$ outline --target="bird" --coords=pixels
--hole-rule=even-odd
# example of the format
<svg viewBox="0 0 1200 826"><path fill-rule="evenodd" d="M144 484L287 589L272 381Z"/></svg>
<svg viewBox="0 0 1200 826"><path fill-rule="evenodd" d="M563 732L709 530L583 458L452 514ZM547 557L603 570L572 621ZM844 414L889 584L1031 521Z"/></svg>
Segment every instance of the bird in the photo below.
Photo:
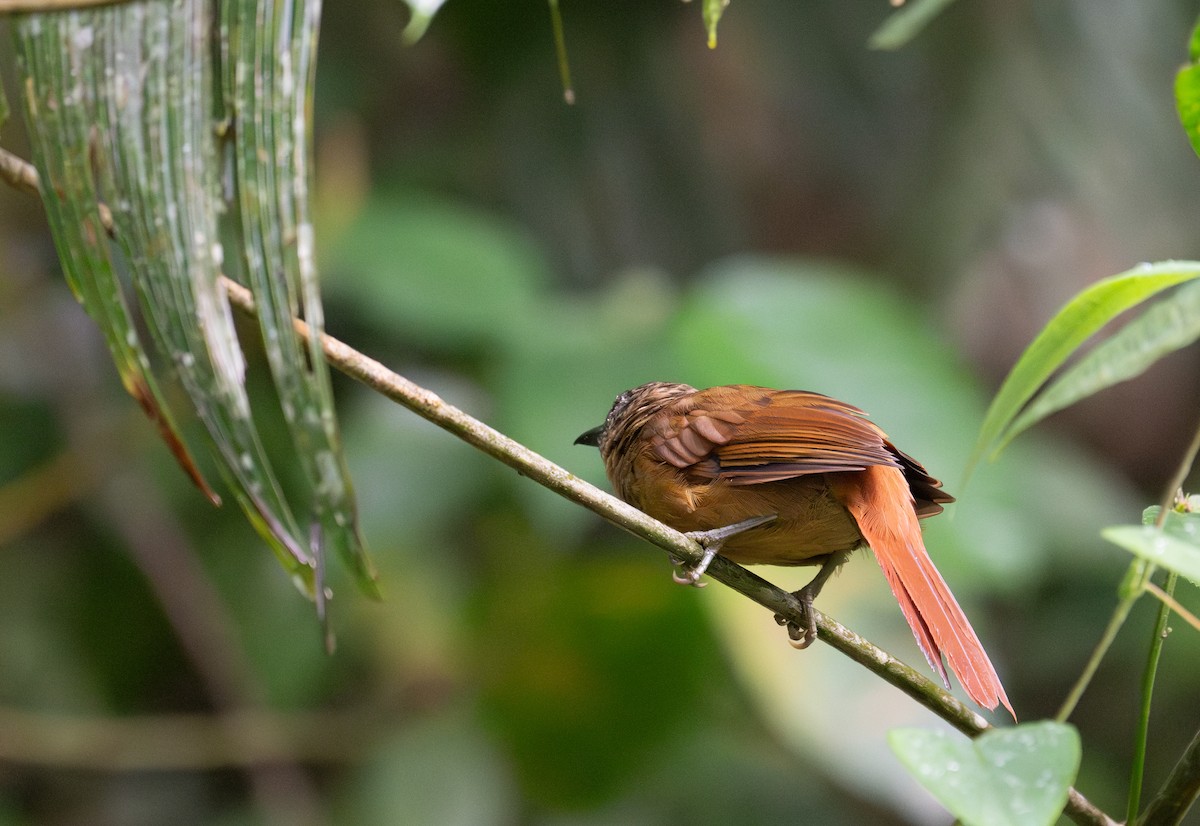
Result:
<svg viewBox="0 0 1200 826"><path fill-rule="evenodd" d="M821 566L812 580L795 594L806 609L804 625L786 623L796 647L806 647L817 638L812 603L832 574L860 547L871 548L925 658L949 688L946 663L974 703L993 711L1001 704L1016 718L999 677L979 639L926 550L918 520L938 514L954 499L916 460L899 450L860 408L816 392L728 384L700 390L686 384L655 381L618 394L603 424L579 435L574 444L597 446L615 495L658 520L697 539L706 551L699 564L676 573L676 581L696 584L716 553L744 565Z"/></svg>

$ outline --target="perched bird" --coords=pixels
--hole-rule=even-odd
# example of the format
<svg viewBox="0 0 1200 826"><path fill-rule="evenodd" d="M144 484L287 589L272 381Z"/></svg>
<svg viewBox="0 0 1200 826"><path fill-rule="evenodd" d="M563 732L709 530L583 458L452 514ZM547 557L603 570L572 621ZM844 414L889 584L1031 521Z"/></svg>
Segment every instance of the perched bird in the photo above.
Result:
<svg viewBox="0 0 1200 826"><path fill-rule="evenodd" d="M948 685L943 656L973 701L990 710L1000 704L1013 713L1000 681L980 641L926 551L918 520L942 512L942 504L954 501L916 460L899 451L859 408L817 393L742 385L721 386L700 390L684 384L651 382L618 395L603 425L581 434L575 443L597 446L617 496L655 518L698 539L708 552L700 565L675 577L682 582L695 582L715 552L741 564L821 565L818 575L795 595L809 608L825 582L856 548L870 546L926 659ZM809 609L807 627L788 626L791 637L804 647L816 638L815 618Z"/></svg>

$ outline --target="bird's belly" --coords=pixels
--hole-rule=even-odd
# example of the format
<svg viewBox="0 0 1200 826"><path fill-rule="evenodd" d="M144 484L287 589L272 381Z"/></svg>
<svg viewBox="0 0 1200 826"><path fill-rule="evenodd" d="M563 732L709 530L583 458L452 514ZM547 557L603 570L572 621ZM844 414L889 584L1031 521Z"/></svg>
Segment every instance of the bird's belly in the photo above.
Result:
<svg viewBox="0 0 1200 826"><path fill-rule="evenodd" d="M828 554L853 550L862 544L863 538L852 516L831 494L823 476L809 476L780 482L735 486L720 482L697 485L674 485L674 495L648 497L641 507L650 515L683 532L721 528L757 516L776 515L775 521L729 538L721 547L720 554L740 564L804 565L821 563Z"/></svg>

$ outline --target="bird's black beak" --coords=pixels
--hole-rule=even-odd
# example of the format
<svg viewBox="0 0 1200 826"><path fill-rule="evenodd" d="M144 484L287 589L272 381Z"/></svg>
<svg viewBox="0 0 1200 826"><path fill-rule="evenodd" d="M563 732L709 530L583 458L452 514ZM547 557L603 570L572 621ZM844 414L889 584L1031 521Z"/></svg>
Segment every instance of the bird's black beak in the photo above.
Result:
<svg viewBox="0 0 1200 826"><path fill-rule="evenodd" d="M575 445L586 445L598 447L600 442L600 437L604 426L600 425L589 430L583 433L573 441Z"/></svg>

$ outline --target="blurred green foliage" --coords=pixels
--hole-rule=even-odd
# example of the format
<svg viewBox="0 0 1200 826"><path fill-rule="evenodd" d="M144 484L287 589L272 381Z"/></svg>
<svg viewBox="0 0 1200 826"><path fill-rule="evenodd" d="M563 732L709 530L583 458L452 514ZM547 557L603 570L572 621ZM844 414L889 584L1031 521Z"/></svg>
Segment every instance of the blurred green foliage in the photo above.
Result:
<svg viewBox="0 0 1200 826"><path fill-rule="evenodd" d="M721 21L719 49L709 52L694 7L652 2L562 9L579 103L563 107L545 5L447 3L416 47L400 48L404 19L397 3L327 3L317 101L318 231L330 331L587 479L605 485L598 455L570 442L602 418L616 393L650 379L805 387L857 403L961 499L926 528L930 549L995 660L1022 720L1052 715L1100 634L1127 558L1097 535L1155 498L1194 422L1195 357L1187 352L1136 384L1136 396L1102 395L1092 415L1058 419L958 484L991 389L1043 321L1078 287L1148 258L1198 256L1193 224L1200 172L1171 112L1171 79L1191 22L1186 4L956 4L902 51L885 54L865 48L888 9L836 1L737 3ZM766 612L719 588L676 588L663 556L364 390L335 377L348 458L385 600L368 602L334 571L336 656L326 657L313 616L239 515L200 501L120 391L99 339L66 293L32 201L0 191L0 504L0 560L0 714L32 710L48 717L24 740L0 718L0 824L305 823L558 824L945 823L945 814L887 751L886 730L933 720L912 702L824 647L795 653ZM1073 719L1085 742L1079 788L1113 813L1121 808L1137 678L1153 611L1136 612ZM821 608L909 661L921 659L876 567L860 554L821 596ZM1153 789L1190 733L1200 642L1182 626L1169 638L1157 697L1147 787ZM201 714L212 723L216 762L146 714ZM279 732L222 732L217 721L233 705L267 709ZM194 769L117 771L164 744ZM110 720L121 736L97 743L84 721ZM810 572L762 570L773 581L799 587ZM266 360L247 342L253 376L265 384ZM37 475L64 452L68 471Z"/></svg>

